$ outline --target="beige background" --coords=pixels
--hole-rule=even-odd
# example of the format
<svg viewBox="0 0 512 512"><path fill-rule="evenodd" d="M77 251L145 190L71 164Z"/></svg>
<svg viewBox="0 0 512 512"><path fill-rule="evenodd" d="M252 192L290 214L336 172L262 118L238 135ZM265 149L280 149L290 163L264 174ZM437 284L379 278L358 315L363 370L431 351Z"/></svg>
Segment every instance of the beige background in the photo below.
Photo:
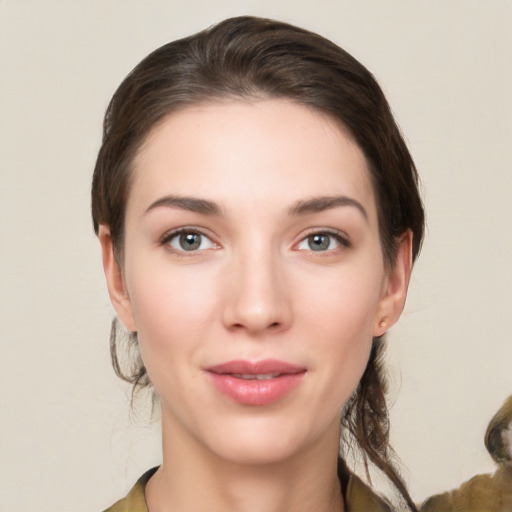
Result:
<svg viewBox="0 0 512 512"><path fill-rule="evenodd" d="M494 470L482 444L488 421L512 389L512 65L512 2L508 0L394 1L367 0L257 1L0 0L0 246L1 406L0 511L58 511L89 512L103 508L122 495L141 472L159 461L158 424L149 424L145 410L129 419L126 387L113 376L108 356L108 335L111 312L101 270L99 250L89 219L89 182L100 139L100 127L106 103L122 78L143 56L160 44L200 29L228 16L249 13L290 21L329 36L365 63L376 75L383 86L409 142L423 178L429 228L423 253L414 275L406 313L390 337L390 362L395 404L392 410L393 440L405 466L414 499L456 486L476 473Z"/></svg>

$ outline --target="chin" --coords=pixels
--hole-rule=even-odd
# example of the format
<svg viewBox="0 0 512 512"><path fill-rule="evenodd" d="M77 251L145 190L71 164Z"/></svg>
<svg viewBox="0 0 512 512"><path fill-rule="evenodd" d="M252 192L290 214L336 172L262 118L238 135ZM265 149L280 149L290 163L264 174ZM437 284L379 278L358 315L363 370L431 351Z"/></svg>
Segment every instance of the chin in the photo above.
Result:
<svg viewBox="0 0 512 512"><path fill-rule="evenodd" d="M339 427L330 428L320 432L311 431L298 417L293 421L277 421L267 418L252 419L248 421L239 421L230 427L219 428L218 433L222 432L222 436L209 437L210 448L216 455L225 460L242 465L256 465L277 464L288 461L299 455L304 454L317 445L327 441L329 448L337 452L339 441Z"/></svg>
<svg viewBox="0 0 512 512"><path fill-rule="evenodd" d="M276 436L274 432L273 439L260 437L256 439L249 440L245 439L235 439L231 438L224 443L216 447L217 455L221 458L232 463L247 466L252 466L273 464L277 464L289 460L300 450L300 446L294 446L289 443L283 443L281 436Z"/></svg>

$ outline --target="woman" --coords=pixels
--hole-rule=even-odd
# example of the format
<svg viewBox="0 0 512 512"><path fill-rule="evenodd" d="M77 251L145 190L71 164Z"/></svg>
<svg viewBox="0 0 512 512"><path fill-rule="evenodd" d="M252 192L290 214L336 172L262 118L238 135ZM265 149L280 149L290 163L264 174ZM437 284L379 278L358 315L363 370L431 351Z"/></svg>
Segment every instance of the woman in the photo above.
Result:
<svg viewBox="0 0 512 512"><path fill-rule="evenodd" d="M391 461L382 359L384 333L398 320L404 305L411 268L423 236L423 212L414 164L377 83L363 66L339 47L315 34L271 20L243 17L230 19L192 37L165 45L145 58L122 83L112 99L105 118L104 135L93 178L92 205L94 228L100 240L109 293L118 317L140 355L132 368L123 371L117 357L118 322L113 323L111 343L115 371L136 387L154 386L162 407L163 465L145 474L128 495L109 511L232 510L303 511L389 510L389 505L349 472L342 458L350 446L358 445L365 465L368 459L388 476L411 510L416 508Z"/></svg>

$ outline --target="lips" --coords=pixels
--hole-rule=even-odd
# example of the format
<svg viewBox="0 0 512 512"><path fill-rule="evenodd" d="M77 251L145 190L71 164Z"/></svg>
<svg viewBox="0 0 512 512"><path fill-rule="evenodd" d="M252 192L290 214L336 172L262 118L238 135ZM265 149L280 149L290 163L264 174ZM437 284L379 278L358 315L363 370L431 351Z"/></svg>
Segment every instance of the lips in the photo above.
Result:
<svg viewBox="0 0 512 512"><path fill-rule="evenodd" d="M284 398L298 386L306 373L306 369L292 364L276 360L266 360L254 362L240 360L231 361L210 367L206 369L215 388L234 402L245 405L260 406L271 404Z"/></svg>

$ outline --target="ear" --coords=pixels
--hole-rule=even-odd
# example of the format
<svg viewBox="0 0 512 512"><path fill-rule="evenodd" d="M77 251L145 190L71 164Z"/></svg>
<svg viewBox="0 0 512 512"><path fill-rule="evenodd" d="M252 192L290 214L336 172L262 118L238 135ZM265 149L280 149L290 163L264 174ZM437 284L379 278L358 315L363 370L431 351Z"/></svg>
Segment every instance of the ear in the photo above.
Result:
<svg viewBox="0 0 512 512"><path fill-rule="evenodd" d="M132 332L136 332L137 330L133 314L131 302L125 286L123 274L120 265L115 256L113 243L109 227L105 225L99 225L98 237L101 245L103 266L106 278L109 295L113 306L119 319L125 328Z"/></svg>
<svg viewBox="0 0 512 512"><path fill-rule="evenodd" d="M413 235L411 231L407 230L397 241L397 249L396 258L393 267L389 268L383 284L382 294L379 303L374 321L373 336L376 337L382 336L391 326L395 324L401 315L404 307L412 268L412 241Z"/></svg>

